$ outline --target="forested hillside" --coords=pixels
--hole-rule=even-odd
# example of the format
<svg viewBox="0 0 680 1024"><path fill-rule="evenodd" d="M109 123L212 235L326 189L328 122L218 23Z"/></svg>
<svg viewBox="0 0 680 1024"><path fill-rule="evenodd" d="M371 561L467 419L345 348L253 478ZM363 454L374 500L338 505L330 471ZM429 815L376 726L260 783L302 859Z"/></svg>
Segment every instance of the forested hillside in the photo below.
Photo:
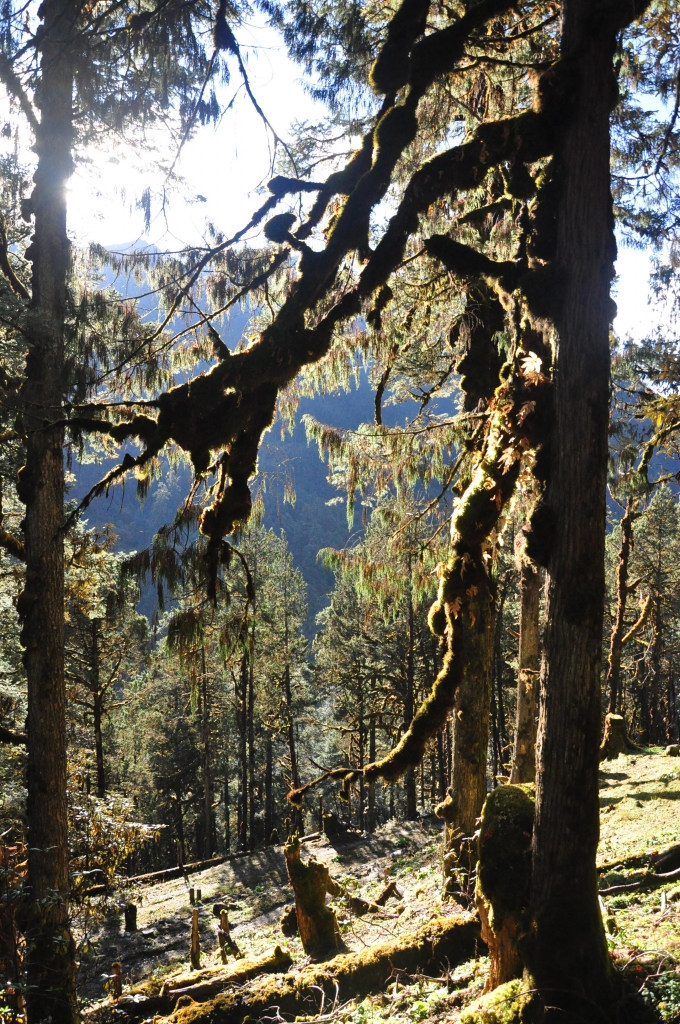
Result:
<svg viewBox="0 0 680 1024"><path fill-rule="evenodd" d="M173 1024L423 1021L475 1024L641 1024L680 1021L680 831L675 810L680 770L680 361L677 335L680 111L680 13L674 0L399 0L256 0L49 0L8 3L0 11L0 615L0 1019L20 1024L167 1020ZM650 265L648 331L628 338L613 299L618 245L642 249ZM124 247L99 244L103 232L139 238ZM275 82L277 119L262 104Z"/></svg>

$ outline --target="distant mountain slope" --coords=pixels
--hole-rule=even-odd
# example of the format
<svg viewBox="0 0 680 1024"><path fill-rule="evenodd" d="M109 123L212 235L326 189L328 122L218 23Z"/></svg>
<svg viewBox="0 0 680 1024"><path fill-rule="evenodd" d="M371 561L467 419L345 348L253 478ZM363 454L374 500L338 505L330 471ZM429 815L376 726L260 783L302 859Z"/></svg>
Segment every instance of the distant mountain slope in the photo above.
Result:
<svg viewBox="0 0 680 1024"><path fill-rule="evenodd" d="M298 421L292 436L286 434L282 439L278 423L266 436L259 459L259 468L265 477L265 524L279 532L284 529L296 566L301 569L307 584L309 609L307 632L313 635L315 615L327 604L327 596L333 585L333 575L317 561L317 552L324 547L342 547L349 541L345 503L329 506L325 503L339 494L326 480L326 467L319 457L317 447L307 444L304 428ZM96 499L85 514L90 526L102 527L106 523L112 523L118 538L117 549L124 551L138 550L147 546L160 526L172 520L190 486L191 474L188 466L176 471L169 469L162 479L154 482L144 502L137 499L134 479L114 488L109 496ZM319 420L343 427L353 427L373 416L373 393L364 380L359 389L345 394L323 396L302 400L299 415L309 411ZM74 467L77 481L70 496L80 499L102 476L110 464L87 464ZM296 496L295 506L284 502L284 479L286 472L291 476Z"/></svg>

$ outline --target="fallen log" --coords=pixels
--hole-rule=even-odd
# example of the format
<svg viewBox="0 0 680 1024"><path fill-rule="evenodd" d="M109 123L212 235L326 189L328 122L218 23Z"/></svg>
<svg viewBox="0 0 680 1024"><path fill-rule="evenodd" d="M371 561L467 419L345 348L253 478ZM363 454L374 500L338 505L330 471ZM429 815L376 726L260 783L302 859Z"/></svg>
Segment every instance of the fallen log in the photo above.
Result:
<svg viewBox="0 0 680 1024"><path fill-rule="evenodd" d="M461 963L475 956L480 935L479 921L470 915L452 918L439 918L415 932L356 952L341 954L323 963L309 965L298 973L258 980L248 990L221 993L206 1003L196 1003L178 1008L172 1016L173 1024L242 1024L245 1018L260 1019L274 1006L280 1015L305 1016L318 1014L320 999L330 1003L363 998L370 993L382 991L394 973L437 972Z"/></svg>
<svg viewBox="0 0 680 1024"><path fill-rule="evenodd" d="M599 896L610 896L625 892L642 891L654 889L666 884L680 880L680 868L674 871L658 874L650 872L646 872L643 876L628 883L624 883L599 890Z"/></svg>
<svg viewBox="0 0 680 1024"><path fill-rule="evenodd" d="M650 864L658 870L667 871L680 867L680 844L673 844L669 846L637 853L599 864L597 870L601 874L615 870L619 867L642 867Z"/></svg>
<svg viewBox="0 0 680 1024"><path fill-rule="evenodd" d="M286 970L293 963L289 951L277 945L274 951L259 957L244 959L226 969L215 971L203 970L166 979L159 993L148 993L148 986L141 987L147 991L139 991L116 1001L116 1008L135 1018L148 1017L155 1013L171 1013L179 998L185 994L197 1002L203 1002L228 988L236 988L263 974Z"/></svg>

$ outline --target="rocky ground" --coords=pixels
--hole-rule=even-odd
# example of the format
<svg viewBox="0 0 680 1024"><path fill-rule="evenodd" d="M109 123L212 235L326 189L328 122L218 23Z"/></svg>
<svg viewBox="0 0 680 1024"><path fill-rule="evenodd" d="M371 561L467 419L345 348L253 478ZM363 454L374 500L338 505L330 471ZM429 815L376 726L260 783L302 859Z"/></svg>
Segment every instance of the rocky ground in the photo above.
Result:
<svg viewBox="0 0 680 1024"><path fill-rule="evenodd" d="M157 989L178 975L191 977L189 958L191 910L188 885L200 890L201 969L215 969L221 964L213 905L220 903L228 908L233 937L246 958L260 956L283 943L292 955L292 972L307 964L298 938L282 940L279 922L284 906L292 900L281 848L272 848L222 864L189 877L120 894L120 908L131 898L138 904L138 932L124 934L122 913L113 911L102 919L94 905L89 920L82 918L81 988L85 1004L99 1021L106 1003L101 1003L113 960L121 961L126 991ZM373 835L331 842L324 837L304 844L303 859L312 856L327 863L331 873L350 893L374 900L388 878L396 880L404 899L390 901L380 913L356 918L344 899L334 901L344 941L349 949L357 952L461 911L461 907L441 900L442 824L432 817L419 823L390 822ZM680 842L680 760L653 753L622 756L601 766L601 839L598 857L603 890L635 880L653 853ZM680 1022L680 886L676 883L649 891L620 892L601 899L611 954L659 1010L664 1020ZM429 1020L455 1023L466 1005L481 992L488 964L481 956L437 978L401 978L382 993L335 1007L323 1017L355 1024Z"/></svg>

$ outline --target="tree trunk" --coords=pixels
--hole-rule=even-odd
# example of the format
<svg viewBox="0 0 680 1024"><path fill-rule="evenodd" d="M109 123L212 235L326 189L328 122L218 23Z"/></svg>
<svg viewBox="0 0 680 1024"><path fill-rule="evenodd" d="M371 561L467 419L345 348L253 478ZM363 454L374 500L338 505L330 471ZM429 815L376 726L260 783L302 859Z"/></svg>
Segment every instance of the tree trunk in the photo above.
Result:
<svg viewBox="0 0 680 1024"><path fill-rule="evenodd" d="M407 731L413 718L415 707L415 682L414 649L415 644L414 613L411 580L411 554L409 553L408 567L409 571L408 592L408 622L406 680L406 685L404 709L404 731ZM406 773L404 782L406 798L406 820L417 820L417 802L415 769L409 768Z"/></svg>
<svg viewBox="0 0 680 1024"><path fill-rule="evenodd" d="M495 618L493 603L490 597L481 606L480 621L469 627L464 640L465 650L461 655L461 661L465 666L456 696L453 724L452 808L446 813L447 821L453 826L448 838L449 849L458 847L458 839L472 837L486 797L486 775L493 645Z"/></svg>
<svg viewBox="0 0 680 1024"><path fill-rule="evenodd" d="M207 675L204 646L201 650L202 670L202 712L203 766L204 800L204 858L209 859L212 855L212 842L213 838L212 819L212 787L211 764L210 731L210 722Z"/></svg>
<svg viewBox="0 0 680 1024"><path fill-rule="evenodd" d="M619 7L602 5L599 21L592 0L570 0L563 5L562 51L569 71L574 98L569 121L560 134L556 154L556 180L560 182L554 279L559 285L559 305L555 312L555 414L546 505L552 521L546 632L540 696L531 912L533 916L528 964L538 989L546 993L545 1001L568 1014L595 1020L599 1006L611 1010L612 971L598 902L596 860L599 826L598 787L598 752L601 723L600 690L604 588L604 556L609 395L609 326L613 312L609 294L615 255L610 178L609 114L616 94L612 66L617 26L612 23Z"/></svg>
<svg viewBox="0 0 680 1024"><path fill-rule="evenodd" d="M361 686L361 693L359 705L358 753L358 762L357 766L360 773L359 780L359 798L358 821L360 830L364 832L365 824L365 778L363 772L365 764L365 733L364 710L364 684L362 679Z"/></svg>
<svg viewBox="0 0 680 1024"><path fill-rule="evenodd" d="M368 831L372 834L376 828L376 819L375 780L371 779L368 784ZM371 712L369 720L369 764L374 763L376 758L376 737L375 714Z"/></svg>
<svg viewBox="0 0 680 1024"><path fill-rule="evenodd" d="M231 804L230 795L229 751L229 733L225 727L224 771L224 788L223 792L224 814L224 831L225 853L229 853L231 849L231 831L230 808Z"/></svg>
<svg viewBox="0 0 680 1024"><path fill-rule="evenodd" d="M186 860L186 853L182 804L180 792L176 792L177 820L177 831L179 850L179 866L182 868Z"/></svg>
<svg viewBox="0 0 680 1024"><path fill-rule="evenodd" d="M661 663L662 639L662 625L660 579L660 567L658 567L656 592L654 598L654 613L651 656L652 674L651 699L650 703L652 715L653 729L653 741L659 744L663 743L665 736L665 727L662 703L662 672Z"/></svg>
<svg viewBox="0 0 680 1024"><path fill-rule="evenodd" d="M285 698L289 754L291 767L291 777L292 789L300 788L300 781L296 747L292 694L289 664L287 662L284 671L284 690ZM292 811L294 825L299 828L301 824L301 811L295 806Z"/></svg>
<svg viewBox="0 0 680 1024"><path fill-rule="evenodd" d="M510 783L527 783L535 781L535 769L536 715L539 672L539 643L540 573L537 567L524 559L521 566L520 591L520 610L516 725L512 768L510 778Z"/></svg>
<svg viewBox="0 0 680 1024"><path fill-rule="evenodd" d="M273 829L273 763L272 740L271 732L267 731L266 738L265 788L265 842L270 843Z"/></svg>
<svg viewBox="0 0 680 1024"><path fill-rule="evenodd" d="M73 75L71 49L77 10L74 4L60 0L45 0L39 12L43 19L41 42L41 81L35 96L41 115L34 145L38 158L32 202L35 219L34 237L26 255L32 262L32 316L23 400L34 415L26 417L27 439L26 464L19 473L18 494L27 507L24 525L27 582L19 603L28 691L27 738L28 903L25 924L27 939L27 1015L29 1023L51 1017L53 1024L69 1024L77 1019L75 988L75 949L69 926L64 657L63 453L64 434L61 428L44 429L47 423L61 419L64 382L64 324L70 249L66 228L66 183L72 172L73 123L72 116Z"/></svg>
<svg viewBox="0 0 680 1024"><path fill-rule="evenodd" d="M254 730L254 637L251 637L248 678L247 725L248 755L248 797L249 817L248 821L249 841L249 849L253 849L256 843L255 826L255 753Z"/></svg>
<svg viewBox="0 0 680 1024"><path fill-rule="evenodd" d="M247 651L242 654L238 693L239 730L240 792L238 830L238 844L241 850L247 850L248 806L248 768L247 745L247 707L249 668L249 652Z"/></svg>
<svg viewBox="0 0 680 1024"><path fill-rule="evenodd" d="M609 695L609 713L616 714L619 700L622 642L625 631L625 620L628 591L628 569L633 536L633 523L637 517L634 499L629 497L626 504L625 512L620 524L621 540L618 557L616 594L617 600L615 621L611 636L606 679L606 685Z"/></svg>
<svg viewBox="0 0 680 1024"><path fill-rule="evenodd" d="M497 709L497 720L499 747L499 762L504 770L503 758L507 758L508 738L506 725L503 686L503 662L502 649L503 613L508 583L504 582L502 589L497 599L497 608L495 618L493 649L493 678L492 685L495 689L495 698Z"/></svg>
<svg viewBox="0 0 680 1024"><path fill-rule="evenodd" d="M100 687L99 639L98 634L100 620L95 618L91 622L92 644L92 693L93 727L95 746L97 777L97 793L100 798L105 797L105 780L102 729L102 695Z"/></svg>
<svg viewBox="0 0 680 1024"><path fill-rule="evenodd" d="M440 801L445 799L447 788L447 771L445 747L445 726L437 733L437 753L438 775L438 796Z"/></svg>

